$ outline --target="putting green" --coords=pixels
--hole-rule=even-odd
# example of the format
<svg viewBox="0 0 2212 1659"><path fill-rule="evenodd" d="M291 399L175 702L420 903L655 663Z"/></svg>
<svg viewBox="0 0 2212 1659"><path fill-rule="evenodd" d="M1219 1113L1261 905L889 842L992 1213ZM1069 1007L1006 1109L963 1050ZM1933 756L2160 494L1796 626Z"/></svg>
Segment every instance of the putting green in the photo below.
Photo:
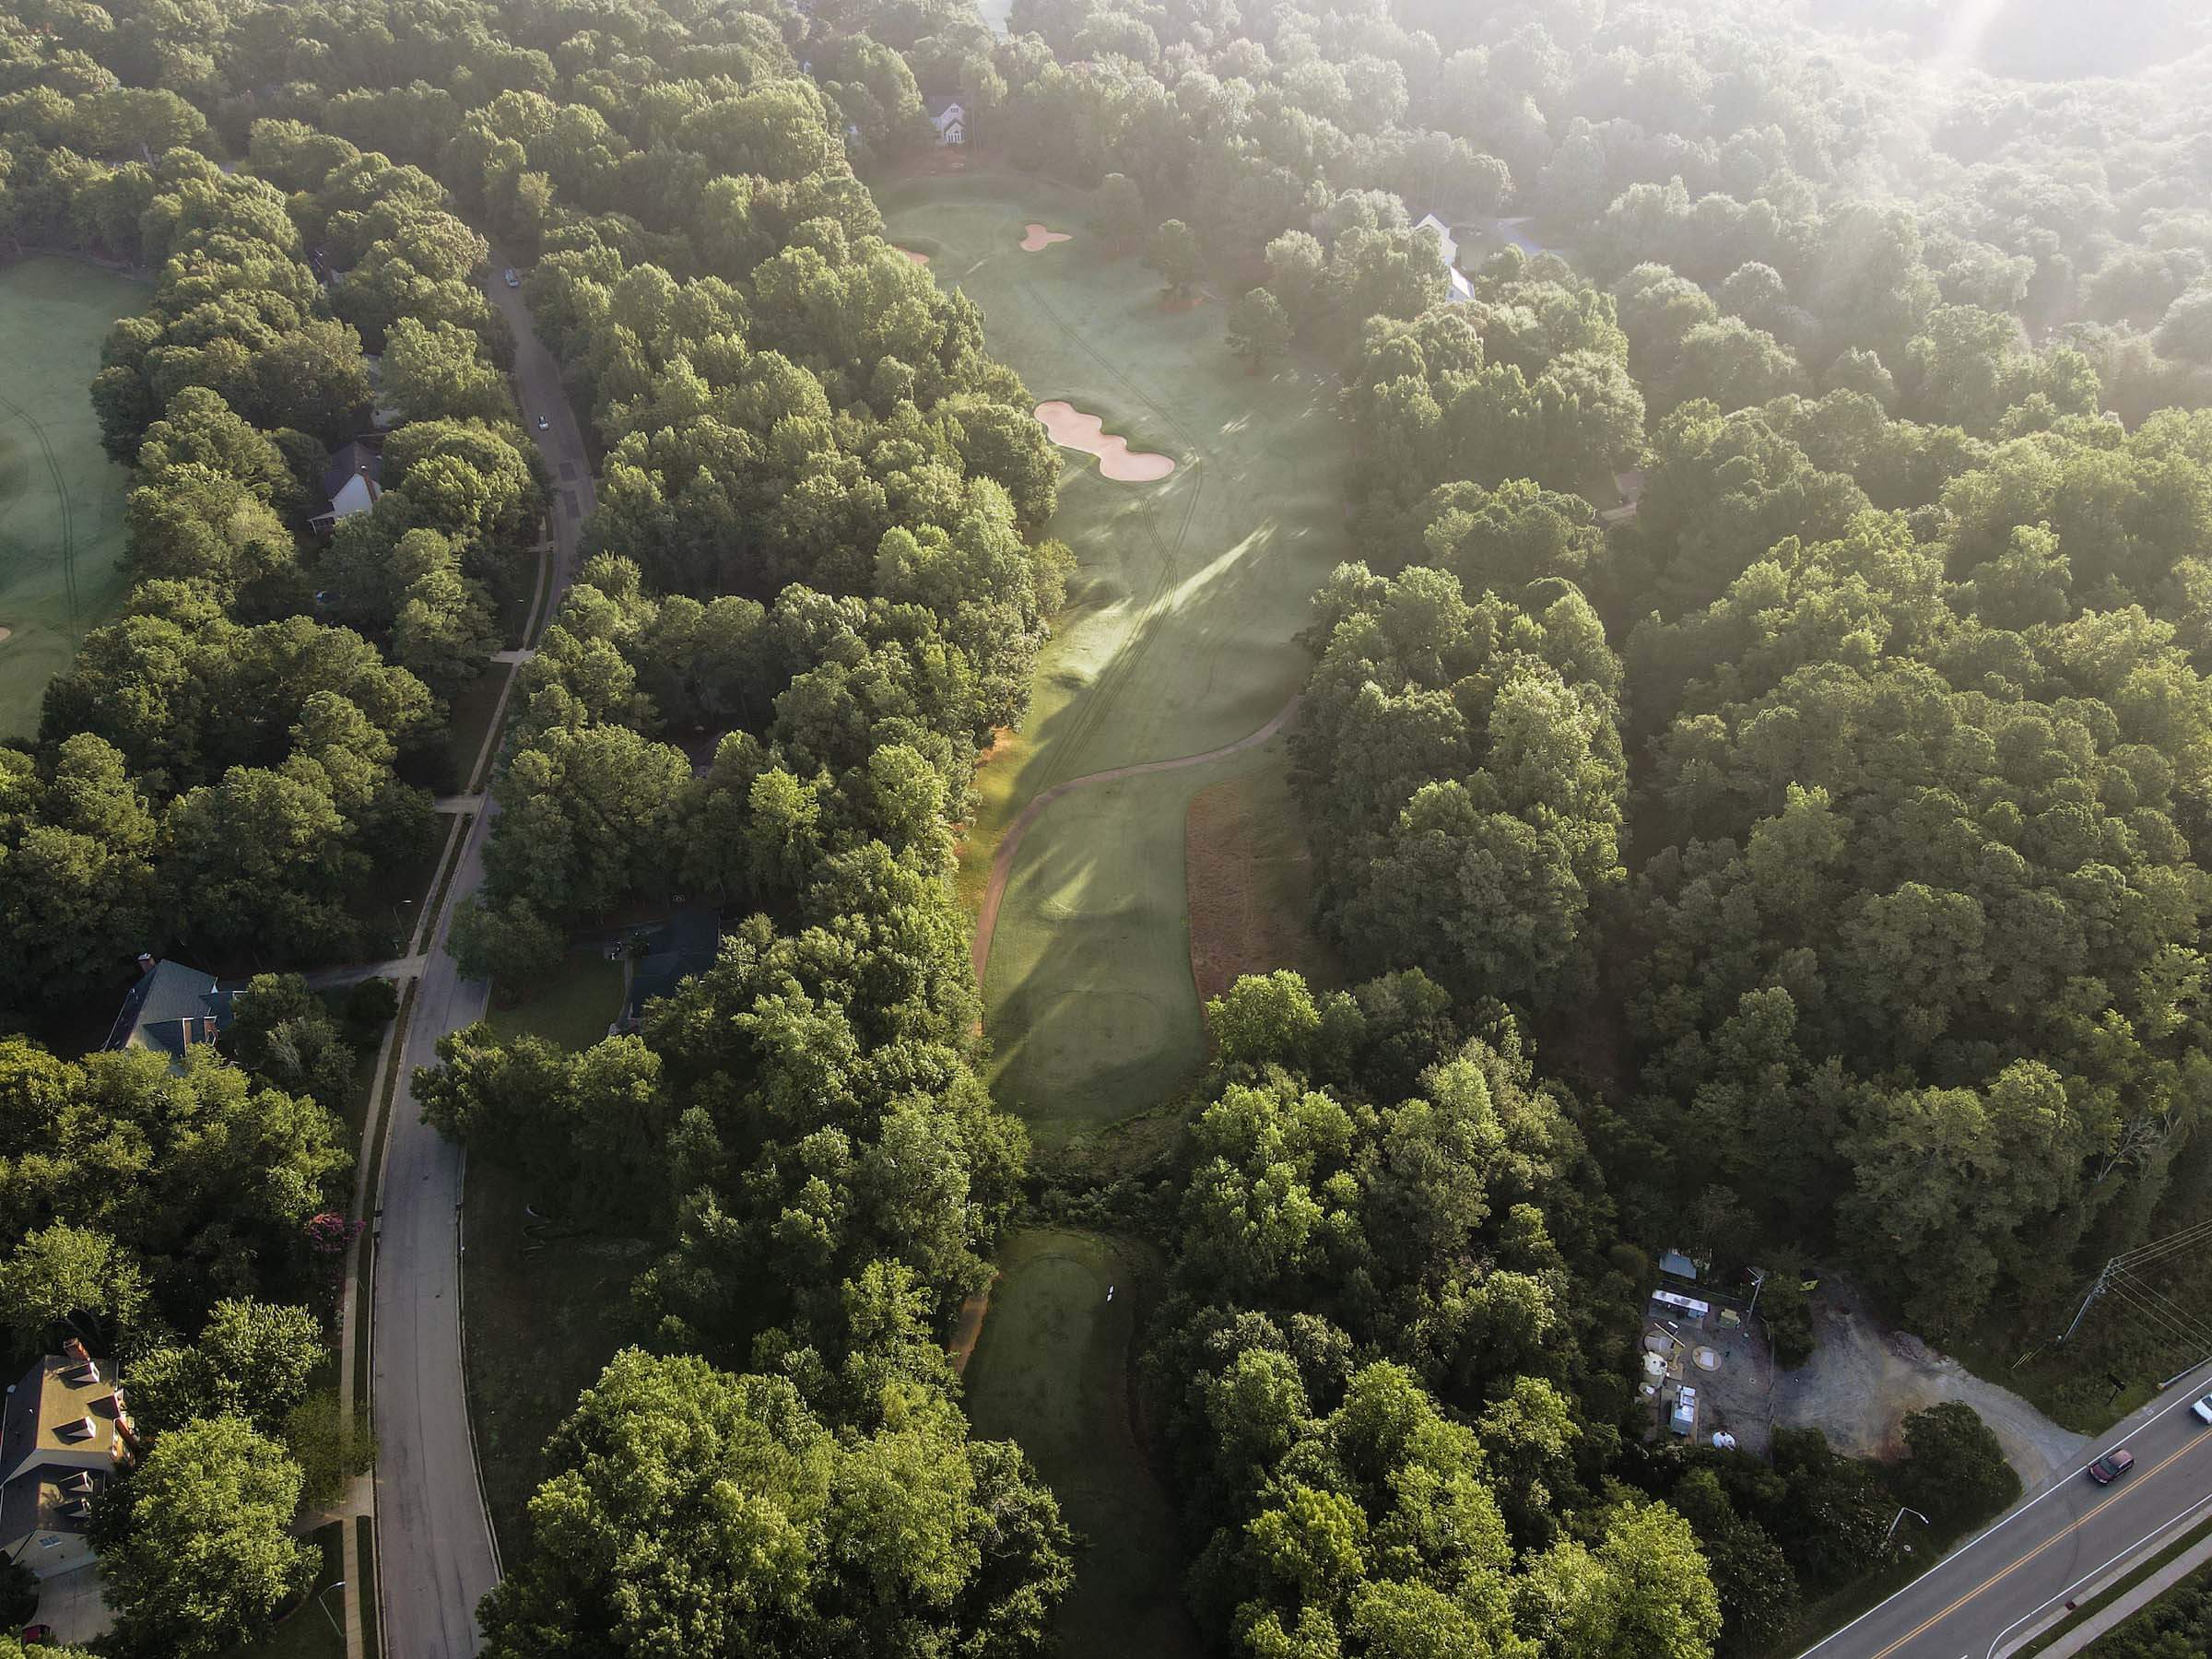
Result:
<svg viewBox="0 0 2212 1659"><path fill-rule="evenodd" d="M1036 400L1066 400L1139 449L1172 456L1177 471L1159 483L1109 481L1088 456L1071 456L1053 531L1078 556L1067 608L1041 663L1029 724L979 773L980 813L964 856L963 888L978 904L999 838L1029 802L1053 785L1116 768L1213 751L1265 727L1301 686L1309 660L1295 641L1312 590L1350 550L1343 524L1345 431L1334 410L1335 384L1288 364L1257 379L1225 350L1223 305L1163 310L1159 280L1132 255L1109 260L1084 194L1011 175L981 172L912 182L883 195L893 241L933 247L933 272L979 302L992 351L1020 372ZM1009 868L983 985L994 1091L1049 1148L1159 1104L1204 1061L1205 1036L1189 960L1182 837L1189 799L1206 785L1285 763L1282 738L1206 765L1100 782L1053 801L1028 828ZM1020 252L1024 227L1037 221L1079 233L1042 256Z"/></svg>
<svg viewBox="0 0 2212 1659"><path fill-rule="evenodd" d="M1071 1659L1174 1658L1198 1650L1180 1598L1175 1520L1170 1502L1146 1458L1129 1410L1128 1363L1141 1284L1153 1271L1134 1247L1097 1234L1037 1230L1010 1235L1001 1252L1002 1275L965 1381L965 1406L979 1435L1018 1439L1058 1498L1065 1519L1085 1539L1076 1584L1059 1619L1063 1648Z"/></svg>
<svg viewBox="0 0 2212 1659"><path fill-rule="evenodd" d="M114 320L144 307L148 291L144 285L79 262L40 255L0 267L0 738L34 733L45 684L68 665L86 631L112 616L126 593L124 508L128 473L104 456L88 392L105 335Z"/></svg>

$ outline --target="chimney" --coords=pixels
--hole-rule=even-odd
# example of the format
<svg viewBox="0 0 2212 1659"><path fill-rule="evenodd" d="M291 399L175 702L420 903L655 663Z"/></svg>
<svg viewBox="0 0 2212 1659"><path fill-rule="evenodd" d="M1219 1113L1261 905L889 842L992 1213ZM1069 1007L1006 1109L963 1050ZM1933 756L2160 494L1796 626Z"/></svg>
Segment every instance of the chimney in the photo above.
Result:
<svg viewBox="0 0 2212 1659"><path fill-rule="evenodd" d="M89 1363L91 1359L85 1345L79 1337L73 1335L65 1340L63 1347L64 1352L66 1357L80 1363Z"/></svg>
<svg viewBox="0 0 2212 1659"><path fill-rule="evenodd" d="M141 951L136 958L137 965L142 975L151 972L157 965L157 959L149 953Z"/></svg>

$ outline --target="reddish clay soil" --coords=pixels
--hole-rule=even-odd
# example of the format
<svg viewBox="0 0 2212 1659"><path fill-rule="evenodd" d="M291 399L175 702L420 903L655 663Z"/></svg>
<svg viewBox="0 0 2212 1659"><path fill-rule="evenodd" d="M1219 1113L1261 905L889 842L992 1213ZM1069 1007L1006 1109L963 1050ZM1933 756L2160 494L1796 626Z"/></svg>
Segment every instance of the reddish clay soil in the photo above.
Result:
<svg viewBox="0 0 2212 1659"><path fill-rule="evenodd" d="M1300 699L1296 694L1264 727L1230 744L1201 754L1114 768L1058 783L1033 797L1006 831L997 847L981 906L972 956L977 986L984 984L993 935L1014 859L1027 830L1053 802L1074 791L1126 778L1210 764L1264 744L1278 733L1294 713Z"/></svg>
<svg viewBox="0 0 2212 1659"><path fill-rule="evenodd" d="M1084 414L1064 401L1051 401L1039 405L1034 414L1056 444L1090 453L1098 458L1101 474L1112 481L1155 482L1171 476L1177 465L1172 457L1150 453L1132 453L1126 439L1104 435L1102 418Z"/></svg>
<svg viewBox="0 0 2212 1659"><path fill-rule="evenodd" d="M1020 245L1023 251L1033 253L1041 253L1053 244L1074 241L1072 234L1052 231L1041 223L1031 222L1025 227L1026 234Z"/></svg>
<svg viewBox="0 0 2212 1659"><path fill-rule="evenodd" d="M928 254L903 248L898 248L895 250L916 265L926 266L930 265L931 260Z"/></svg>

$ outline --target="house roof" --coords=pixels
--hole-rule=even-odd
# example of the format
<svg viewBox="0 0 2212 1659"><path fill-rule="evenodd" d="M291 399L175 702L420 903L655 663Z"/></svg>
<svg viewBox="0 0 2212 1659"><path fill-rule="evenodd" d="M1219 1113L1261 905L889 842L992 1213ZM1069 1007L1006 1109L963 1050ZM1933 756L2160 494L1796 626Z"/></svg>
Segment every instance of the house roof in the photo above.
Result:
<svg viewBox="0 0 2212 1659"><path fill-rule="evenodd" d="M673 994L683 982L706 971L715 962L720 940L720 921L715 912L701 907L688 906L678 908L668 920L647 936L648 954L633 964L624 1016L625 1028L634 1028L641 1020L648 1002Z"/></svg>
<svg viewBox="0 0 2212 1659"><path fill-rule="evenodd" d="M192 1044L213 1040L206 1022L212 1018L214 1034L229 1028L240 989L221 986L214 976L176 961L156 961L126 995L105 1046L112 1050L138 1047L160 1050L180 1060Z"/></svg>
<svg viewBox="0 0 2212 1659"><path fill-rule="evenodd" d="M348 442L332 454L331 463L323 475L322 487L325 498L334 500L356 476L364 477L373 485L381 486L382 456L358 441Z"/></svg>
<svg viewBox="0 0 2212 1659"><path fill-rule="evenodd" d="M120 1399L115 1382L96 1361L51 1354L37 1359L7 1394L4 1423L0 1423L0 1471L6 1482L0 1495L0 1544L11 1546L34 1531L83 1532L88 1524L88 1500L103 1490L118 1458Z"/></svg>
<svg viewBox="0 0 2212 1659"><path fill-rule="evenodd" d="M964 110L957 96L950 94L930 94L924 97L924 110L934 122L940 122L947 113L957 112L964 114Z"/></svg>

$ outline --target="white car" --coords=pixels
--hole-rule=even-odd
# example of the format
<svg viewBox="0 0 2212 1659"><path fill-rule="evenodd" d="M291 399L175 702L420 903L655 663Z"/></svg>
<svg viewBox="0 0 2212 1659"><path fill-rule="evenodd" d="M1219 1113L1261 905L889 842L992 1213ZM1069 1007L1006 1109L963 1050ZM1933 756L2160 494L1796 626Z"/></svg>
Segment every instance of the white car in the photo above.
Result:
<svg viewBox="0 0 2212 1659"><path fill-rule="evenodd" d="M538 430L545 431L549 429L549 418L540 414L536 418L536 427Z"/></svg>
<svg viewBox="0 0 2212 1659"><path fill-rule="evenodd" d="M2212 1394L2195 1400L2191 1408L2194 1414L2201 1420L2208 1424L2212 1424Z"/></svg>
<svg viewBox="0 0 2212 1659"><path fill-rule="evenodd" d="M519 288L521 279L517 271L512 267L507 267L504 271L504 282L511 288Z"/></svg>

